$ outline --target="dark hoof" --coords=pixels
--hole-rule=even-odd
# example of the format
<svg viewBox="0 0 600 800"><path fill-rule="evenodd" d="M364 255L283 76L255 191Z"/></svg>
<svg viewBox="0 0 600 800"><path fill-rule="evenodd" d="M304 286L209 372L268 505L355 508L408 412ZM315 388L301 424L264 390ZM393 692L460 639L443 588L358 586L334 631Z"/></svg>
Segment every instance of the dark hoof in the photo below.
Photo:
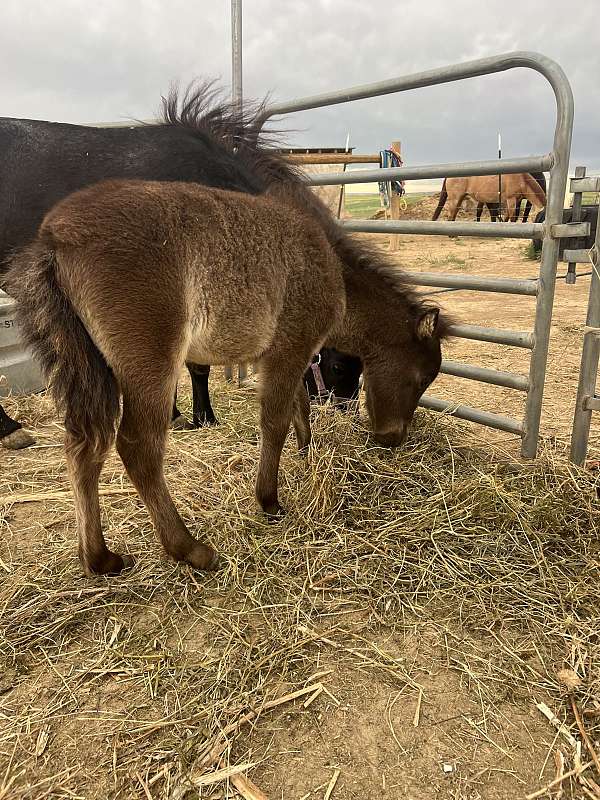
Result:
<svg viewBox="0 0 600 800"><path fill-rule="evenodd" d="M286 513L284 508L277 502L275 503L268 503L263 506L263 511L270 521L276 521L282 518Z"/></svg>
<svg viewBox="0 0 600 800"><path fill-rule="evenodd" d="M218 421L214 415L207 415L203 416L194 416L194 426L197 430L199 428L215 426L219 424Z"/></svg>
<svg viewBox="0 0 600 800"><path fill-rule="evenodd" d="M216 570L219 564L219 557L217 552L211 547L200 542L197 542L186 555L183 560L196 569L203 570Z"/></svg>
<svg viewBox="0 0 600 800"><path fill-rule="evenodd" d="M108 551L103 559L89 565L83 564L85 574L89 577L101 575L109 576L113 575L117 575L124 571L132 568L134 564L134 560L132 556L126 555L121 555Z"/></svg>
<svg viewBox="0 0 600 800"><path fill-rule="evenodd" d="M184 415L180 415L171 421L171 428L174 430L185 431L190 430L194 430L195 426L186 419Z"/></svg>
<svg viewBox="0 0 600 800"><path fill-rule="evenodd" d="M37 441L25 429L20 428L0 439L0 444L7 449L14 450L23 449L32 445Z"/></svg>

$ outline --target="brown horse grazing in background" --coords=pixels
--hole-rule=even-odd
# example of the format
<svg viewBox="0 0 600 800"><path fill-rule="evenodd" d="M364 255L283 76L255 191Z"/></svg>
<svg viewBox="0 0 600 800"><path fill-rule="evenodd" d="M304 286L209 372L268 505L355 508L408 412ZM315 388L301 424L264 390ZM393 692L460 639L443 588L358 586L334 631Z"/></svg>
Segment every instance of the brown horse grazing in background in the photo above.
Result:
<svg viewBox="0 0 600 800"><path fill-rule="evenodd" d="M498 206L499 198L499 175L486 176L456 177L444 179L438 205L432 219L437 220L448 200L448 216L449 220L455 220L463 200L467 195L473 198L477 203ZM522 200L526 200L534 206L545 207L546 201L546 196L539 184L529 173L515 173L501 176L501 187L502 211L506 210L505 217L507 221L516 222L519 207Z"/></svg>
<svg viewBox="0 0 600 800"><path fill-rule="evenodd" d="M312 356L325 343L363 359L369 413L376 441L392 447L402 442L420 396L440 370L440 340L446 331L438 309L429 307L402 283L397 270L341 233L333 249L313 204L295 185L277 184L265 195L255 196L188 184L117 180L104 182L70 195L47 214L36 240L13 258L8 278L10 289L20 305L22 330L49 377L55 399L65 412L67 462L75 499L80 558L87 575L117 573L131 560L108 550L101 528L98 486L101 469L116 435L116 446L131 480L149 511L160 541L168 555L202 569L214 566L217 554L210 546L192 537L175 508L162 471L165 443L177 375L183 363L220 364L258 361L261 377L261 449L256 486L257 501L268 515L280 513L277 490L280 454L292 420L300 450L310 444L309 401L301 380Z"/></svg>

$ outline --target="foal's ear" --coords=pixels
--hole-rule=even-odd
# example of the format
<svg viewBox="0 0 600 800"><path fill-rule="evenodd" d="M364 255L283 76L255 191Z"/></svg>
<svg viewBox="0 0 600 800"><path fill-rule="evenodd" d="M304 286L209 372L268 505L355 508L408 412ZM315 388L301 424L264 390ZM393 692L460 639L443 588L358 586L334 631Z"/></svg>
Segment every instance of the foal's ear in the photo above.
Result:
<svg viewBox="0 0 600 800"><path fill-rule="evenodd" d="M417 329L416 327L417 336L421 339L431 338L434 334L437 327L440 310L439 308L433 308L422 314L417 323Z"/></svg>

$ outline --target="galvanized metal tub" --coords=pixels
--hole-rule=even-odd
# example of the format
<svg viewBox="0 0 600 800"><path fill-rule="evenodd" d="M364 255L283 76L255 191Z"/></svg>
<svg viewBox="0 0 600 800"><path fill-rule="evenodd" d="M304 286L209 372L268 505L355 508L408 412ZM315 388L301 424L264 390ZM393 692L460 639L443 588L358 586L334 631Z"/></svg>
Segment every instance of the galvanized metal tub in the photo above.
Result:
<svg viewBox="0 0 600 800"><path fill-rule="evenodd" d="M16 320L16 302L10 297L0 290L0 397L27 394L43 390L46 384L39 367L28 350L22 342Z"/></svg>

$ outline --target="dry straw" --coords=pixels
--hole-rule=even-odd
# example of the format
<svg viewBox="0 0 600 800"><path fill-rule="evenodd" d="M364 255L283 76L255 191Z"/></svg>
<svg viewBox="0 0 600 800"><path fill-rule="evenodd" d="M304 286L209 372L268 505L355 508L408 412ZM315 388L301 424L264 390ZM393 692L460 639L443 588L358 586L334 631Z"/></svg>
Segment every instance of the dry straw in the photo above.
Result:
<svg viewBox="0 0 600 800"><path fill-rule="evenodd" d="M254 509L253 482L257 459L257 423L253 397L216 384L216 405L222 424L216 429L170 435L167 475L177 502L192 531L209 539L222 555L222 568L212 576L161 560L144 507L131 489L116 456L111 456L102 477L104 522L111 545L136 557L135 569L116 579L84 579L76 558L73 511L59 438L50 403L44 396L21 401L20 412L41 429L41 449L1 455L0 497L0 798L85 797L209 797L200 791L243 792L262 795L260 763L246 782L238 765L268 762L269 750L253 750L253 738L267 717L285 709L308 714L334 694L329 667L353 669L360 680L386 681L395 692L405 687L421 709L422 689L411 663L380 645L382 631L436 630L444 669L460 674L490 711L507 701L529 708L543 700L579 736L556 671L566 667L578 674L577 703L592 741L600 734L600 600L599 511L596 474L572 468L561 453L548 447L534 464L524 464L476 440L465 424L432 414L419 414L406 448L394 453L372 446L360 421L325 408L314 409L314 444L307 459L298 458L290 436L282 463L282 497L288 513L284 520L271 525ZM344 797L344 774L336 771L330 795ZM29 495L40 495L44 502L22 502Z"/></svg>

